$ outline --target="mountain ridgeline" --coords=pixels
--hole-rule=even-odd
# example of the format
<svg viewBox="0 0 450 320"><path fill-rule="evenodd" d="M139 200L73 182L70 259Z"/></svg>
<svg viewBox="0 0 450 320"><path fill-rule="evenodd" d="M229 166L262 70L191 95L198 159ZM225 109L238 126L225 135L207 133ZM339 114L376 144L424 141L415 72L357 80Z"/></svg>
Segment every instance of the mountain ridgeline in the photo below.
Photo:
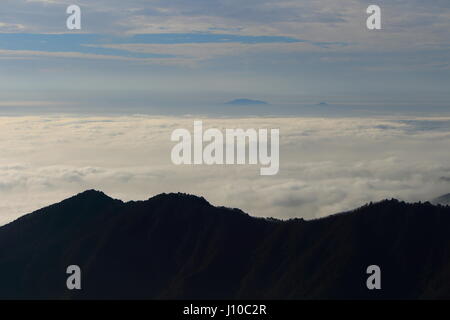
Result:
<svg viewBox="0 0 450 320"><path fill-rule="evenodd" d="M185 194L161 194L146 201L124 202L112 199L101 192L90 190L53 205L24 216L0 229L0 299L415 299L450 298L450 207L426 203L410 204L394 200L388 200L362 207L353 211L311 221L296 219L285 221L252 217L239 210L212 206L205 199ZM66 268L70 265L77 265L81 267L82 290L68 290ZM378 265L381 269L381 290L367 290L368 265Z"/></svg>

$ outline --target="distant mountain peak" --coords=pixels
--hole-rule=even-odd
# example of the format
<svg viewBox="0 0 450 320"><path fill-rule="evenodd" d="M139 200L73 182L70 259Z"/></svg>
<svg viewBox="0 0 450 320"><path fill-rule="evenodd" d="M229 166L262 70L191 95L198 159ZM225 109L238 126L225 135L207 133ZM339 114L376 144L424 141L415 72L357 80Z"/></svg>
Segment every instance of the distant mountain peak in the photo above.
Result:
<svg viewBox="0 0 450 320"><path fill-rule="evenodd" d="M265 101L260 100L256 100L244 98L238 98L240 99L235 99L228 102L226 102L226 104L231 105L268 105L269 103Z"/></svg>
<svg viewBox="0 0 450 320"><path fill-rule="evenodd" d="M436 198L432 200L431 199L431 203L436 204L446 205L450 205L450 193L443 195Z"/></svg>
<svg viewBox="0 0 450 320"><path fill-rule="evenodd" d="M58 210L64 207L67 212L74 210L76 211L78 215L88 212L93 212L101 210L101 208L107 208L113 205L121 204L124 203L120 200L114 199L110 197L101 191L90 189L77 194L69 198L65 199L58 203L53 204L48 207L37 210L36 212L41 212L51 208Z"/></svg>
<svg viewBox="0 0 450 320"><path fill-rule="evenodd" d="M98 190L93 189L89 189L77 194L70 198L68 199L95 199L114 200L114 199L110 197L103 192Z"/></svg>
<svg viewBox="0 0 450 320"><path fill-rule="evenodd" d="M101 196L106 196L108 197L105 193L99 190L93 189L89 189L79 193L76 195L74 196L90 196L94 195Z"/></svg>

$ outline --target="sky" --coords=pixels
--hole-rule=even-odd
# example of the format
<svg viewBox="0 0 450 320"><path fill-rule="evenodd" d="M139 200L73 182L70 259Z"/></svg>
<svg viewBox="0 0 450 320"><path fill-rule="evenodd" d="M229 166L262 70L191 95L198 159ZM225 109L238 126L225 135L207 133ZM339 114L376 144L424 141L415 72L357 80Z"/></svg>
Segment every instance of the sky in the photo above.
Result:
<svg viewBox="0 0 450 320"><path fill-rule="evenodd" d="M450 191L449 145L450 125L450 2L446 0L316 0L312 1L288 0L84 0L1 0L0 5L0 166L0 225L21 215L90 188L100 189L112 196L125 200L145 199L160 192L186 192L204 196L214 204L240 208L255 216L315 218L354 208L368 202L394 197L410 201L428 200ZM221 166L177 167L170 162L170 132L178 127L191 128L195 119L202 119L206 126L224 128L280 128L280 174L261 178L257 166ZM366 8L373 3L381 7L382 30L368 30ZM81 30L68 30L66 8L74 4L81 7ZM266 105L236 106L225 102L242 98L266 101Z"/></svg>
<svg viewBox="0 0 450 320"><path fill-rule="evenodd" d="M450 73L449 57L450 53L450 4L444 0L378 1L382 15L382 30L367 30L366 25L366 9L371 2L364 0L334 0L300 1L267 0L225 1L211 0L155 1L131 0L126 2L114 0L65 1L61 0L2 0L0 14L0 34L1 106L5 112L18 112L34 104L42 107L43 100L66 110L97 108L102 111L112 109L162 113L158 106L166 106L171 114L190 113L200 106L211 106L212 112L231 99L245 97L268 101L283 112L288 106L313 105L323 101L333 105L370 107L387 106L393 109L407 105L414 110L432 109L442 112L448 110ZM66 8L71 4L80 5L82 30L67 30L66 25Z"/></svg>

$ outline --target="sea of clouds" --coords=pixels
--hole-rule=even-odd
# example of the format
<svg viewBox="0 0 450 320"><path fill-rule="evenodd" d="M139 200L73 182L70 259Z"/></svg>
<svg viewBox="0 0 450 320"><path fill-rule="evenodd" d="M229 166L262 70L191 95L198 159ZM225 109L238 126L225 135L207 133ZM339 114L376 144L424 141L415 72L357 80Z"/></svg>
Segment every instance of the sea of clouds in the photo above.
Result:
<svg viewBox="0 0 450 320"><path fill-rule="evenodd" d="M100 117L46 116L16 116L0 118L0 225L39 208L59 201L87 189L97 189L122 200L143 200L162 192L185 192L203 196L213 204L239 208L254 216L271 216L283 219L297 217L311 219L355 208L368 202L393 197L408 201L421 201L428 200L450 191L450 119L436 118L250 118L208 118L133 116L104 116ZM280 173L274 176L259 176L259 165L195 166L177 166L171 163L170 152L175 143L170 141L171 132L179 127L192 130L193 120L203 120L204 127L227 128L280 128Z"/></svg>

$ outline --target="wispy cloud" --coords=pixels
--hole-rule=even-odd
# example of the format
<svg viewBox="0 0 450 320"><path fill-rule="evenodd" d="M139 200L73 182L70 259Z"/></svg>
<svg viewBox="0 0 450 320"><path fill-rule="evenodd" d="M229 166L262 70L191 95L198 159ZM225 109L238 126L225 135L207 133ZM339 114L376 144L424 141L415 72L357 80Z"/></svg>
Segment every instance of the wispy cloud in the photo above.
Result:
<svg viewBox="0 0 450 320"><path fill-rule="evenodd" d="M0 101L0 107L45 107L58 106L62 106L70 104L69 102L63 101L38 101L34 100L22 101L17 101L13 100L15 101Z"/></svg>
<svg viewBox="0 0 450 320"><path fill-rule="evenodd" d="M25 26L21 24L10 23L0 22L0 31L3 32L19 32L24 30L25 28Z"/></svg>
<svg viewBox="0 0 450 320"><path fill-rule="evenodd" d="M310 48L315 46L325 48L336 46L342 47L347 45L346 43L324 42L318 42L288 37L264 36L242 36L230 34L143 34L128 36L119 36L88 34L46 34L0 33L0 55L19 57L24 56L39 56L69 58L102 59L109 59L113 58L122 59L133 59L147 61L155 59L164 63L174 59L174 63L189 59L199 60L231 53L235 54L250 49L256 50L267 49L280 52L280 44L284 44L282 51L293 51L293 48L302 49L305 45Z"/></svg>

